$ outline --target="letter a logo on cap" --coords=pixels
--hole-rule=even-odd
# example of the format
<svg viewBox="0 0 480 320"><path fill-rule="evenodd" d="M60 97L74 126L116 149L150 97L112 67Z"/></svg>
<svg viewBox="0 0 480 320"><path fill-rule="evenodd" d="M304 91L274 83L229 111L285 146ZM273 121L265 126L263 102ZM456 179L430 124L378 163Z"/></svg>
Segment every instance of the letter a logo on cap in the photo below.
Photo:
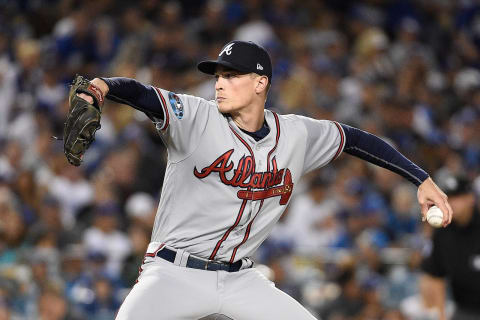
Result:
<svg viewBox="0 0 480 320"><path fill-rule="evenodd" d="M232 43L228 45L220 52L219 56L221 56L224 52L227 55L231 55L232 50L232 46L236 43Z"/></svg>

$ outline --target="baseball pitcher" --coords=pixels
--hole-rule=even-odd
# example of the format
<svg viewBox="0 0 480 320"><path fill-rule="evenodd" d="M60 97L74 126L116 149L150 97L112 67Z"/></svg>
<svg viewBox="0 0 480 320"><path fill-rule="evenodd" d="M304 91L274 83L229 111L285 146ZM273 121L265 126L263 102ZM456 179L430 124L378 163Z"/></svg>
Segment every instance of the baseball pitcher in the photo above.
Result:
<svg viewBox="0 0 480 320"><path fill-rule="evenodd" d="M96 78L90 82L78 77L71 92L71 107L81 108L67 118L65 152L71 164L78 165L97 128L103 98L126 104L144 112L152 119L168 150L168 162L160 201L150 242L138 280L118 311L117 319L236 319L315 319L312 315L294 299L279 290L256 269L250 257L266 238L285 209L299 180L305 173L329 164L344 152L396 172L418 186L418 199L424 216L430 206L435 205L445 212L443 226L450 224L452 212L446 196L424 171L378 137L352 127L332 121L318 120L296 115L281 115L265 109L266 98L272 78L271 60L266 50L252 42L232 41L223 48L216 60L198 63L199 71L216 76L215 100L210 101L197 97L176 93L125 78ZM81 110L89 111L95 121L74 121L78 119L90 119Z"/></svg>

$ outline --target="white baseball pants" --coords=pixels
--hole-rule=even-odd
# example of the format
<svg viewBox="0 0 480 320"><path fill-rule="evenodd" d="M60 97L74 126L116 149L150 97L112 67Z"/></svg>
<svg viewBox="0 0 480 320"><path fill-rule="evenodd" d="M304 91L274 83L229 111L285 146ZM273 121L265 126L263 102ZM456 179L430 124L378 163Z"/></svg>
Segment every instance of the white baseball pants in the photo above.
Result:
<svg viewBox="0 0 480 320"><path fill-rule="evenodd" d="M215 271L209 271L177 266L159 257L146 259L138 280L126 298L119 310L116 320L184 320L211 319L260 320L280 319L311 320L315 319L305 308L291 297L278 289L255 268L244 269L237 272Z"/></svg>

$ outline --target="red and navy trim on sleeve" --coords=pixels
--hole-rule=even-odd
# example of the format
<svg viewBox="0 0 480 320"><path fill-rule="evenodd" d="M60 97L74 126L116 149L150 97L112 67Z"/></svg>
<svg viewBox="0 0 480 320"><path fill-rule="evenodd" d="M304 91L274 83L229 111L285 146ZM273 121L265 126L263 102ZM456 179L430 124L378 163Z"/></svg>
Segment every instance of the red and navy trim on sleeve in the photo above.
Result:
<svg viewBox="0 0 480 320"><path fill-rule="evenodd" d="M161 103L162 107L164 113L163 124L160 129L161 130L163 131L167 129L169 124L169 118L168 107L166 103L165 99L162 94L160 89L155 87L154 88L155 90Z"/></svg>
<svg viewBox="0 0 480 320"><path fill-rule="evenodd" d="M331 121L334 123L338 130L340 135L340 143L338 148L334 156L330 162L333 161L339 157L344 148L346 139L345 138L345 134L341 125L336 122L337 121Z"/></svg>

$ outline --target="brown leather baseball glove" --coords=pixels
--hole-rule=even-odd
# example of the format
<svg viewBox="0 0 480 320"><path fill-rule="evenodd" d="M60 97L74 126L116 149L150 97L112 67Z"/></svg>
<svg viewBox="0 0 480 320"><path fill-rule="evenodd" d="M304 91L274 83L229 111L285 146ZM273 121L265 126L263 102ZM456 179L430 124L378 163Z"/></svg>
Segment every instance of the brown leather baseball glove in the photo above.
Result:
<svg viewBox="0 0 480 320"><path fill-rule="evenodd" d="M104 101L103 95L100 89L92 84L86 79L77 74L72 83L69 93L69 104L70 108L67 117L64 128L64 152L69 163L75 166L79 166L86 151L95 138L95 132L101 127L100 122L102 109ZM77 95L81 93L87 94L92 97L94 102L91 104Z"/></svg>

